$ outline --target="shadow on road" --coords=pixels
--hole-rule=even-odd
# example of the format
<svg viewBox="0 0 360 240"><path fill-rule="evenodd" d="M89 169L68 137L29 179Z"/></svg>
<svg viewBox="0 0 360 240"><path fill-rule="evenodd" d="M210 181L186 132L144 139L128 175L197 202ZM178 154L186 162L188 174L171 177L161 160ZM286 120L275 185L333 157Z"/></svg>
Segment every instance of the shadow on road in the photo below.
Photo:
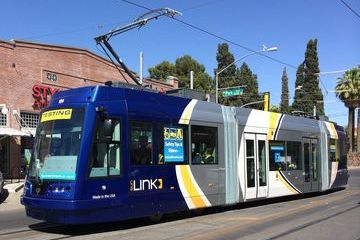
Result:
<svg viewBox="0 0 360 240"><path fill-rule="evenodd" d="M218 207L209 208L202 211L187 211L168 214L164 215L161 221L157 222L153 222L148 218L140 218L115 222L111 222L79 225L66 225L52 224L44 222L35 224L28 226L33 230L55 234L60 234L72 236L88 235L92 234L124 230L142 227L185 219L200 215L205 216L228 211L251 208L266 205L282 202L286 202L309 198L319 196L326 195L346 189L344 188L340 188L340 189L328 191L320 193L312 193L300 195L281 197L237 204L232 206Z"/></svg>
<svg viewBox="0 0 360 240"><path fill-rule="evenodd" d="M0 195L0 204L1 204L8 198L9 194L8 190L6 189L4 189L2 193Z"/></svg>

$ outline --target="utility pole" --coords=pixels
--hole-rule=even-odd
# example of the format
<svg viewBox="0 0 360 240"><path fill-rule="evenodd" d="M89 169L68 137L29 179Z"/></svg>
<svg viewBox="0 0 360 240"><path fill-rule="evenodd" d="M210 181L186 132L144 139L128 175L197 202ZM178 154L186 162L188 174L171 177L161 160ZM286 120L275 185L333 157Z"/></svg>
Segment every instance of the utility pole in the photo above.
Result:
<svg viewBox="0 0 360 240"><path fill-rule="evenodd" d="M190 89L193 89L193 77L194 73L191 69L190 74Z"/></svg>
<svg viewBox="0 0 360 240"><path fill-rule="evenodd" d="M140 65L139 78L139 82L142 86L143 82L143 53L141 50L140 55Z"/></svg>
<svg viewBox="0 0 360 240"><path fill-rule="evenodd" d="M223 69L216 71L215 76L215 102L218 103L218 85L219 75L224 71L234 64L243 59L252 55L257 54L263 52L271 52L276 51L279 49L276 47L272 47L268 48L265 46L263 46L263 49L259 51L255 51L248 54L237 59L228 65L223 68Z"/></svg>

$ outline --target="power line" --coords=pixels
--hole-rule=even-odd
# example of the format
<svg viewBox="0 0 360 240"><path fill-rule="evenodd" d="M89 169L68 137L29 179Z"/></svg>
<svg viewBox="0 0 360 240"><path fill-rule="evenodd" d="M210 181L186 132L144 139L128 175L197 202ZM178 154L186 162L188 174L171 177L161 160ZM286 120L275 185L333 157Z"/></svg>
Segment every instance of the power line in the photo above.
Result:
<svg viewBox="0 0 360 240"><path fill-rule="evenodd" d="M132 2L131 2L127 0L119 0L125 2L132 5L137 6L137 7L145 9L150 11L154 9L149 8L139 4Z"/></svg>
<svg viewBox="0 0 360 240"><path fill-rule="evenodd" d="M344 1L342 0L338 0L344 5L354 14L360 19L360 15L349 5Z"/></svg>
<svg viewBox="0 0 360 240"><path fill-rule="evenodd" d="M326 75L333 74L342 73L347 71L351 69L346 69L344 70L338 70L334 71L320 72L316 74L318 75Z"/></svg>
<svg viewBox="0 0 360 240"><path fill-rule="evenodd" d="M169 17L172 19L189 27L201 32L229 43L244 49L248 51L267 58L274 61L287 66L294 69L298 68L294 65L290 64L276 58L267 55L261 52L257 51L226 38L194 25L179 19L173 17ZM121 1L138 7L147 10L152 11L152 9L142 5L126 0L119 0ZM325 85L319 77L319 81L327 94L329 92L328 91ZM322 74L332 74L332 72L330 73L327 72ZM322 73L318 73L319 76Z"/></svg>
<svg viewBox="0 0 360 240"><path fill-rule="evenodd" d="M117 25L121 23L107 23L105 24L100 24L96 26L92 26L81 28L65 31L58 32L48 33L43 34L35 35L25 37L23 38L33 40L40 39L46 37L61 35L77 33L82 32L84 32L96 29L98 30L108 26Z"/></svg>
<svg viewBox="0 0 360 240"><path fill-rule="evenodd" d="M297 67L293 65L267 55L240 44L216 34L204 29L184 21L176 18L170 17L170 18L187 26L211 36L219 39L229 43L233 45L237 46L246 50L267 58L274 61L287 66L294 69L297 69ZM127 0L119 0L121 1L138 7L144 9L151 11L154 9L152 9L147 7Z"/></svg>
<svg viewBox="0 0 360 240"><path fill-rule="evenodd" d="M201 8L205 6L206 6L210 5L214 3L218 3L220 1L216 0L211 0L213 1L210 1L198 4L191 7L186 8L179 10L182 12L183 12L196 9Z"/></svg>

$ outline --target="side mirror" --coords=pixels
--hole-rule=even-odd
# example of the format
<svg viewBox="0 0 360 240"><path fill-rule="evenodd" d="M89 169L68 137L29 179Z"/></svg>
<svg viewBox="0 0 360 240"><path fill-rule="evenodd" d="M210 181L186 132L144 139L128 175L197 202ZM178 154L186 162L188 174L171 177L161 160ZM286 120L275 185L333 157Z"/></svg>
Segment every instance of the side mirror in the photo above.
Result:
<svg viewBox="0 0 360 240"><path fill-rule="evenodd" d="M104 129L104 136L107 140L111 140L113 135L113 123L112 119L104 119L104 125L103 123Z"/></svg>

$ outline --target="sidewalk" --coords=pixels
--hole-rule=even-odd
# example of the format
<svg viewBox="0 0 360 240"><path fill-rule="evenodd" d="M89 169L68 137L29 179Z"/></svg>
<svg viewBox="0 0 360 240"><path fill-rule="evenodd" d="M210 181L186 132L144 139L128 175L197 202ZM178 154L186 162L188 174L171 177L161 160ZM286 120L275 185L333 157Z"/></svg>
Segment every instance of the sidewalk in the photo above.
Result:
<svg viewBox="0 0 360 240"><path fill-rule="evenodd" d="M9 193L14 193L20 191L24 186L24 179L20 179L19 183L18 180L14 180L12 184L10 180L5 180L5 184L4 189L7 189Z"/></svg>
<svg viewBox="0 0 360 240"><path fill-rule="evenodd" d="M14 181L12 184L10 180L5 180L5 184L3 193L0 197L0 212L7 211L15 210L25 208L21 205L20 200L20 196L21 196L23 192L22 190L24 186L24 180L20 180L20 182Z"/></svg>
<svg viewBox="0 0 360 240"><path fill-rule="evenodd" d="M16 193L10 193L6 191L8 190L4 190L3 194L0 198L0 214L1 216L1 212L8 211L16 210L20 209L24 209L24 207L20 202L20 196L22 195L22 191L14 192Z"/></svg>

